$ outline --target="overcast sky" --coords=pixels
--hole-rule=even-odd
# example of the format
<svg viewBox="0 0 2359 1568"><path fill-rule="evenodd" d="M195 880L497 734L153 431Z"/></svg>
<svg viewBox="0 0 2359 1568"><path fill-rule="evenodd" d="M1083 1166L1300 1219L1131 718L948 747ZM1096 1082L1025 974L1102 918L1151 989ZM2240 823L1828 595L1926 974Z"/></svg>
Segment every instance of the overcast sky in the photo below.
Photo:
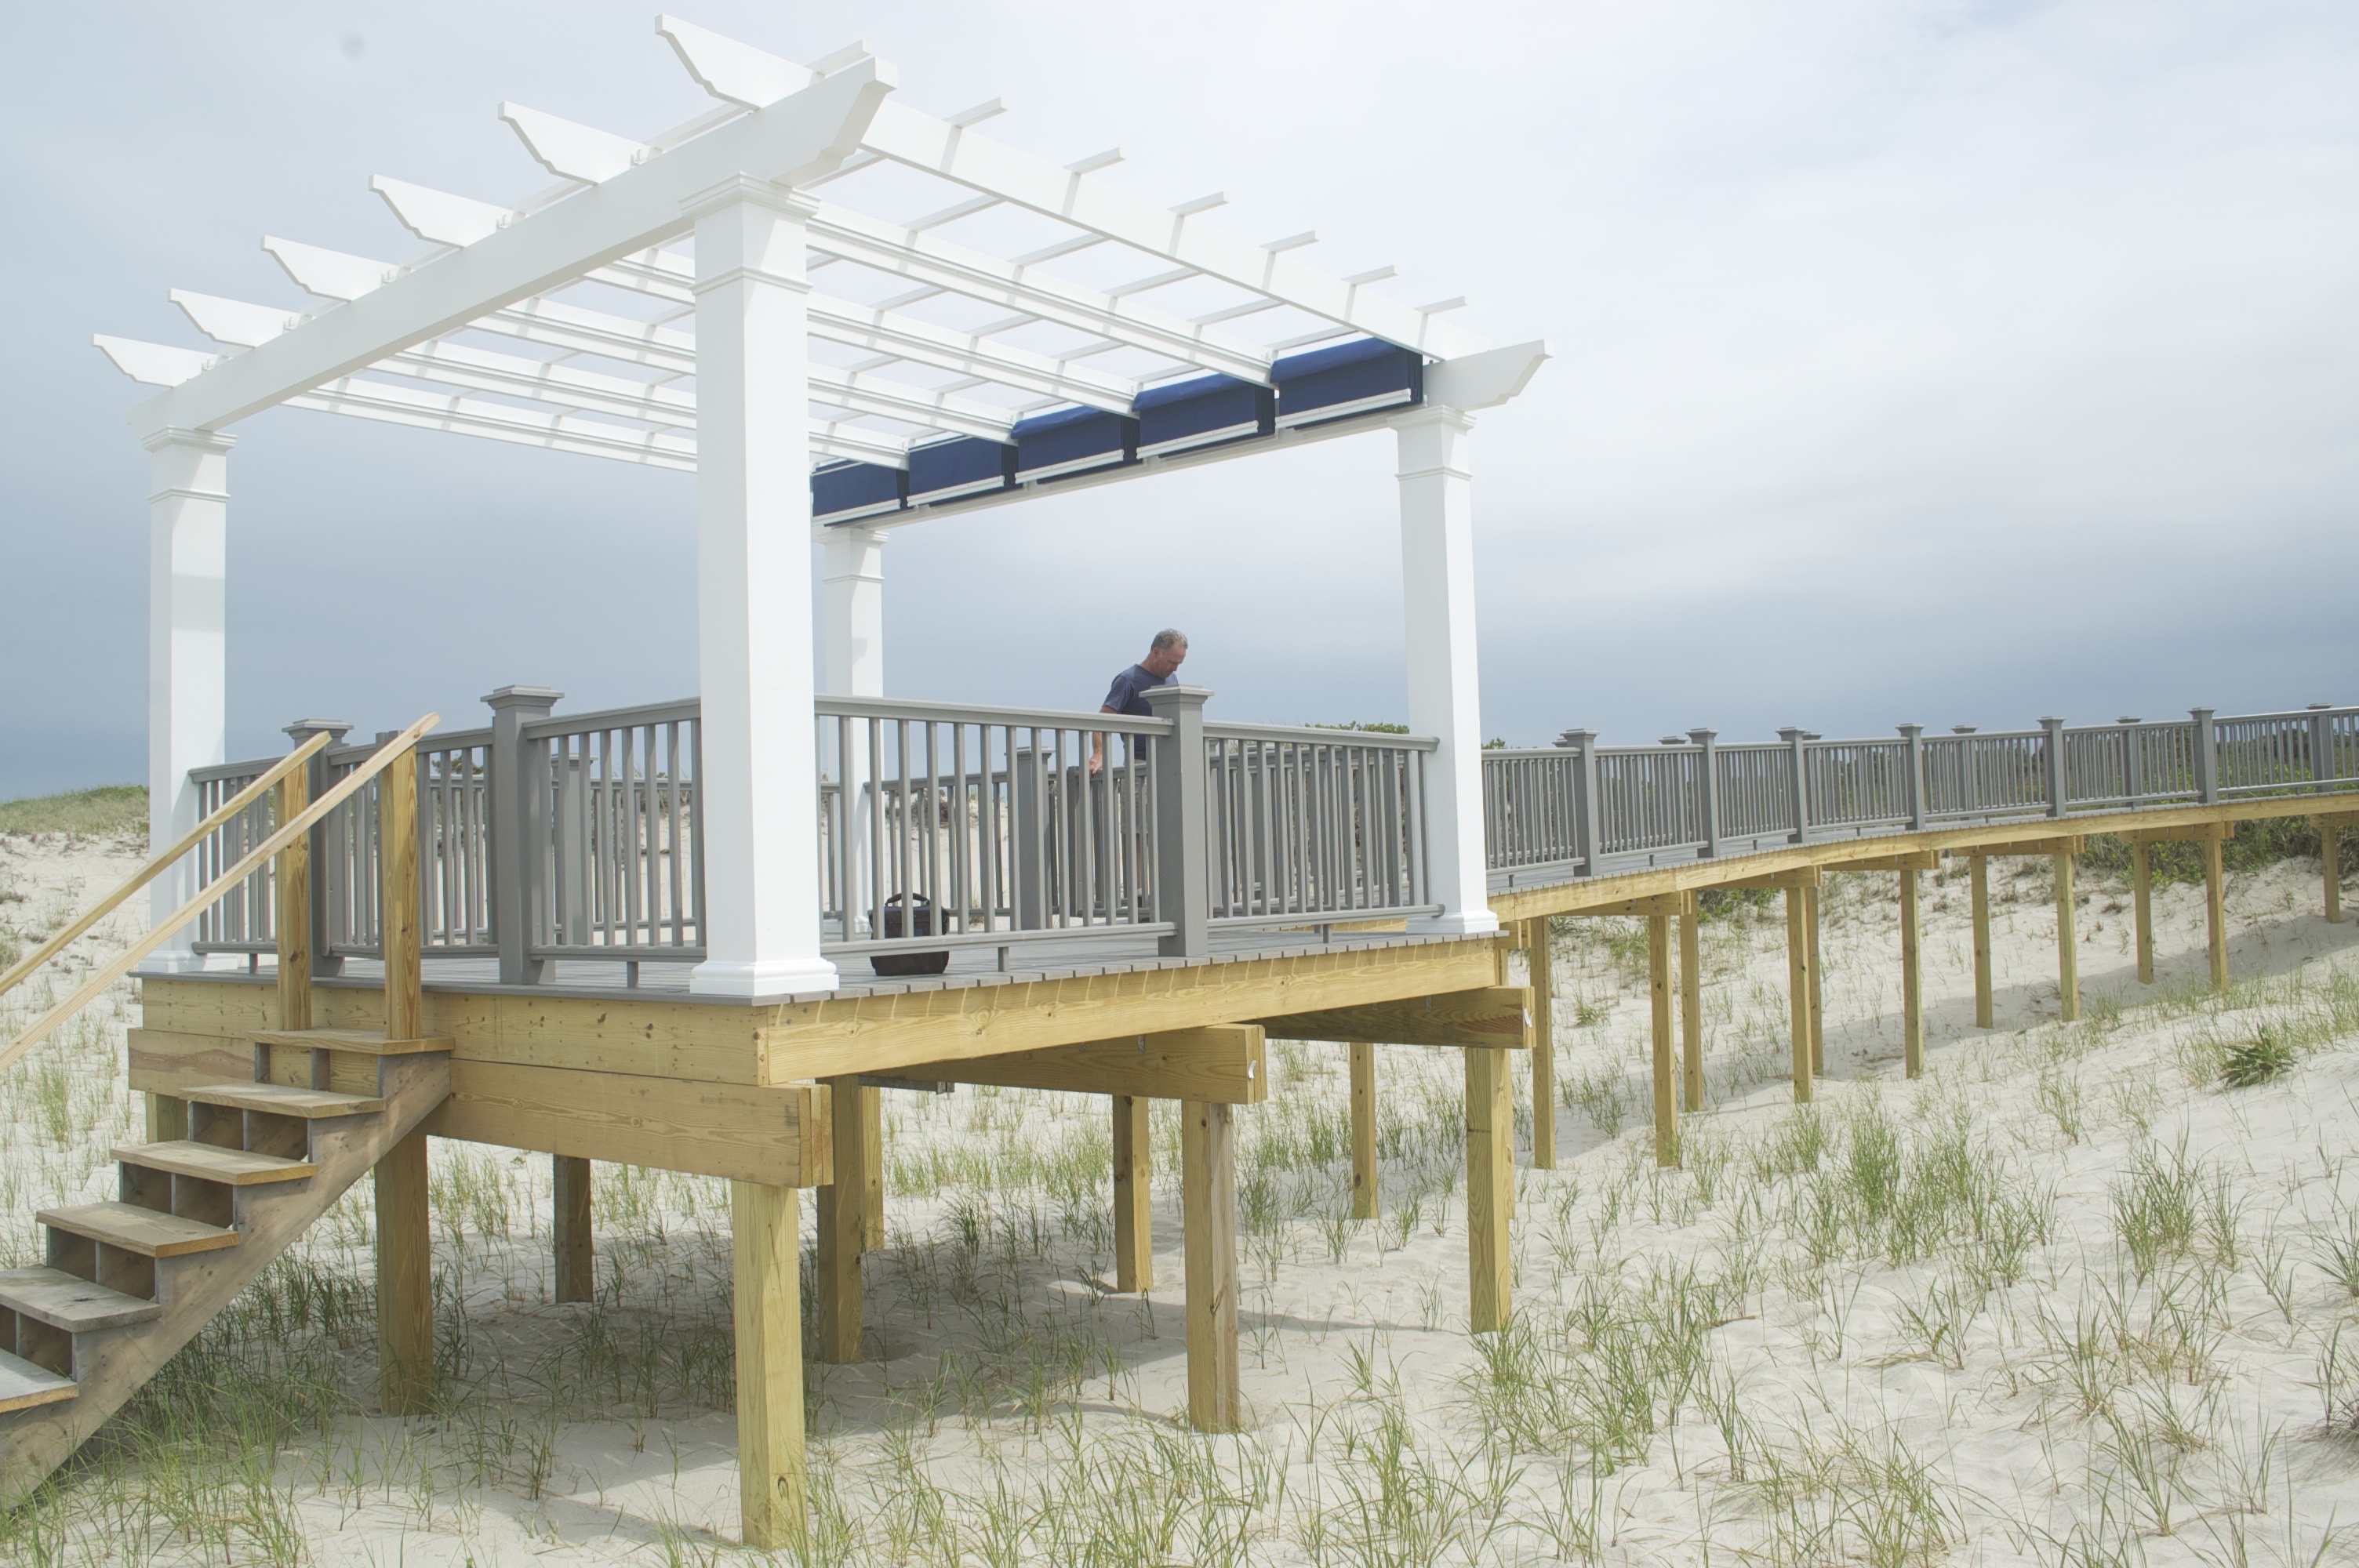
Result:
<svg viewBox="0 0 2359 1568"><path fill-rule="evenodd" d="M937 114L1004 96L991 135L1063 162L1118 144L1129 159L1106 177L1168 203L1224 189L1223 225L1260 241L1315 227L1330 271L1396 265L1410 303L1466 294L1465 325L1500 343L1545 337L1555 357L1518 402L1484 416L1473 441L1485 730L1529 744L1579 723L1625 743L1703 723L1748 740L1785 723L1865 734L1908 720L2003 726L2359 698L2359 5L2272 0L1634 0L1592 3L781 5L679 0L683 17L803 59L860 38L897 68L904 97ZM147 465L122 416L144 395L88 344L92 330L200 347L168 287L298 305L260 234L396 258L417 248L366 186L375 172L505 201L548 185L495 113L503 98L644 136L707 105L635 4L107 5L16 9L0 60L2 278L16 313L0 392L14 448L0 466L0 796L144 776ZM429 707L469 725L495 685L555 685L571 709L683 696L695 688L690 477L283 409L242 425L230 463L231 754L279 750L278 726L314 714L392 729ZM1380 433L901 530L887 549L888 687L895 695L1089 708L1156 626L1182 625L1221 717L1286 721L1399 717L1404 708L1393 442Z"/></svg>

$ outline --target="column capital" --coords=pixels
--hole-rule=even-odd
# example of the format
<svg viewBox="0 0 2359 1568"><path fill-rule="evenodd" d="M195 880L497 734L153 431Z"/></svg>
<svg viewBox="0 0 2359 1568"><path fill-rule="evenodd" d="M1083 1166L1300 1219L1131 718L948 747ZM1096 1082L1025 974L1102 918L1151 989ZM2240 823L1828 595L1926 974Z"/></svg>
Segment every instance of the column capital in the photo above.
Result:
<svg viewBox="0 0 2359 1568"><path fill-rule="evenodd" d="M740 172L681 200L680 206L683 214L695 221L740 203L764 206L801 222L808 222L819 211L818 200L790 189Z"/></svg>
<svg viewBox="0 0 2359 1568"><path fill-rule="evenodd" d="M1202 708L1214 693L1209 688L1180 685L1170 685L1145 688L1140 695L1158 717L1164 717L1166 708L1175 710L1187 708Z"/></svg>
<svg viewBox="0 0 2359 1568"><path fill-rule="evenodd" d="M1462 410L1443 404L1421 404L1397 416L1390 422L1397 430L1441 426L1459 433L1470 432L1475 423L1473 416Z"/></svg>
<svg viewBox="0 0 2359 1568"><path fill-rule="evenodd" d="M166 427L139 438L145 449L154 452L168 448L189 448L214 453L227 453L235 444L235 437L222 432L177 427Z"/></svg>

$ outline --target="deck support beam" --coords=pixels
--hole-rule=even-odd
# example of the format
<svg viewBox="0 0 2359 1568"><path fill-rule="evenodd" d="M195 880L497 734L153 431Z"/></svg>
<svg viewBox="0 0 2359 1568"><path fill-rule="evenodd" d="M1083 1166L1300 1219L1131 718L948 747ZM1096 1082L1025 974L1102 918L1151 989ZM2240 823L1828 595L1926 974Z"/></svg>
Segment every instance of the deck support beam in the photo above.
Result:
<svg viewBox="0 0 2359 1568"><path fill-rule="evenodd" d="M1685 1107L1689 1114L1702 1110L1706 1098L1701 999L1700 914L1692 907L1678 916L1680 949L1680 1011Z"/></svg>
<svg viewBox="0 0 2359 1568"><path fill-rule="evenodd" d="M1553 1018L1552 925L1549 916L1540 916L1523 922L1530 998L1531 1033L1530 1100L1533 1120L1532 1139L1533 1164L1537 1169L1552 1170L1558 1166Z"/></svg>
<svg viewBox="0 0 2359 1568"><path fill-rule="evenodd" d="M1678 1108L1673 1052L1674 1025L1671 963L1671 916L1658 914L1647 916L1651 1022L1651 1059L1655 1153L1658 1167L1678 1164ZM1470 1069L1470 1108L1472 1101Z"/></svg>
<svg viewBox="0 0 2359 1568"><path fill-rule="evenodd" d="M2060 852L2052 857L2052 875L2058 927L2057 931L2060 1017L2065 1022L2077 1022L2082 1014L2077 964L2077 943L2073 855Z"/></svg>
<svg viewBox="0 0 2359 1568"><path fill-rule="evenodd" d="M1513 1261L1509 1240L1516 1185L1512 1096L1506 1051L1495 1047L1480 1047L1465 1050L1465 1106L1471 1329L1477 1333L1506 1328L1512 1314Z"/></svg>
<svg viewBox="0 0 2359 1568"><path fill-rule="evenodd" d="M1375 1219L1379 1207L1375 1099L1376 1094L1376 1073L1374 1044L1352 1041L1349 1044L1353 1166L1352 1184L1352 1218Z"/></svg>
<svg viewBox="0 0 2359 1568"><path fill-rule="evenodd" d="M1229 1433L1242 1426L1237 1305L1236 1207L1234 1154L1233 1108L1225 1103L1182 1102L1182 1191L1189 1422L1193 1430Z"/></svg>
<svg viewBox="0 0 2359 1568"><path fill-rule="evenodd" d="M1897 872L1900 935L1901 987L1904 1073L1909 1079L1921 1076L1923 1070L1924 1033L1919 895L1919 871L1912 868Z"/></svg>
<svg viewBox="0 0 2359 1568"><path fill-rule="evenodd" d="M592 1207L592 1162L584 1157L552 1155L554 1298L559 1303L590 1302L595 1295Z"/></svg>
<svg viewBox="0 0 2359 1568"><path fill-rule="evenodd" d="M2228 983L2228 960L2224 903L2223 836L2204 838L2201 844L2204 870L2210 984L2214 990L2223 990Z"/></svg>
<svg viewBox="0 0 2359 1568"><path fill-rule="evenodd" d="M2323 914L2327 924L2340 924L2343 919L2341 881L2340 829L2347 826L2359 826L2359 813L2321 815L2313 819L2321 839L2321 864L2324 887Z"/></svg>
<svg viewBox="0 0 2359 1568"><path fill-rule="evenodd" d="M1115 1255L1115 1290L1124 1293L1142 1293L1154 1290L1151 1209L1151 1167L1150 1100L1138 1096L1112 1095L1114 1240Z"/></svg>
<svg viewBox="0 0 2359 1568"><path fill-rule="evenodd" d="M2136 974L2139 983L2151 985L2155 979L2150 849L2145 842L2132 842L2132 873Z"/></svg>
<svg viewBox="0 0 2359 1568"><path fill-rule="evenodd" d="M1824 1076L1822 940L1822 884L1813 881L1804 887L1808 951L1809 1022L1810 1070L1813 1076Z"/></svg>
<svg viewBox="0 0 2359 1568"><path fill-rule="evenodd" d="M1995 1006L1987 856L1978 853L1969 854L1975 1009L1975 1024L1986 1030L1995 1027Z"/></svg>
<svg viewBox="0 0 2359 1568"><path fill-rule="evenodd" d="M428 1135L420 1126L412 1130L375 1167L376 1294L379 1325L382 1409L388 1414L418 1414L430 1403L435 1368L431 1287L431 1238L429 1204ZM413 1039L424 1036L417 764L407 756L386 767L378 780L379 921L384 968L384 1028L388 1039Z"/></svg>
<svg viewBox="0 0 2359 1568"><path fill-rule="evenodd" d="M1810 1015L1810 968L1806 925L1806 887L1790 883L1783 889L1787 931L1789 1003L1789 1028L1794 1099L1800 1104L1814 1099Z"/></svg>
<svg viewBox="0 0 2359 1568"><path fill-rule="evenodd" d="M1365 1040L1389 1044L1459 1047L1495 1046L1517 1050L1527 1045L1531 1026L1531 988L1498 985L1396 1001L1256 1019L1270 1036L1288 1039Z"/></svg>
<svg viewBox="0 0 2359 1568"><path fill-rule="evenodd" d="M832 1079L830 1098L833 1155L832 1182L817 1189L816 1284L815 1324L818 1358L824 1363L851 1364L862 1359L862 1259L866 1238L867 1143L864 1136L864 1087L855 1076Z"/></svg>
<svg viewBox="0 0 2359 1568"><path fill-rule="evenodd" d="M226 762L225 586L226 564L226 458L234 438L207 430L168 428L145 441L150 454L149 524L148 767L149 843L158 848L178 842L201 821L198 787L190 781L189 770ZM199 891L193 856L158 875L148 891L151 923L160 923ZM170 936L141 964L143 972L189 972L208 967L193 948L193 925Z"/></svg>
<svg viewBox="0 0 2359 1568"><path fill-rule="evenodd" d="M731 1184L733 1232L732 1242L738 1453L743 1545L768 1551L786 1546L803 1530L806 1494L798 1189L736 1180Z"/></svg>
<svg viewBox="0 0 2359 1568"><path fill-rule="evenodd" d="M1439 745L1423 768L1428 898L1441 906L1440 914L1410 920L1410 930L1474 935L1499 928L1487 903L1470 459L1468 453L1473 420L1465 412L1436 403L1419 407L1396 418L1408 685L1407 719L1413 732L1436 738Z"/></svg>
<svg viewBox="0 0 2359 1568"><path fill-rule="evenodd" d="M818 816L810 524L807 222L817 209L803 196L740 174L685 203L694 223L698 426L697 501L698 660L702 718L700 776L709 953L690 977L698 994L744 999L834 989L839 977L821 950L819 841L809 827Z"/></svg>

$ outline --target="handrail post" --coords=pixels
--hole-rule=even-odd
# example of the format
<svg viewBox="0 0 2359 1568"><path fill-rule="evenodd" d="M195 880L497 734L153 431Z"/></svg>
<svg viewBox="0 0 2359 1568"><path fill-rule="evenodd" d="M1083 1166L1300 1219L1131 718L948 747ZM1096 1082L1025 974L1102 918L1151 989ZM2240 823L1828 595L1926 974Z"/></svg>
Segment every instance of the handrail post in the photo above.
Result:
<svg viewBox="0 0 2359 1568"><path fill-rule="evenodd" d="M541 925L538 910L544 894L540 885L542 852L549 840L550 784L545 744L525 741L524 725L549 717L562 692L533 686L506 686L481 699L493 709L488 788L490 802L487 866L494 940L497 948L500 984L537 985L545 979L547 964L529 956Z"/></svg>
<svg viewBox="0 0 2359 1568"><path fill-rule="evenodd" d="M2206 805L2216 804L2219 798L2219 780L2216 728L2214 722L2214 709L2207 708L2190 709L2195 730L2194 762L2196 788L2199 801Z"/></svg>
<svg viewBox="0 0 2359 1568"><path fill-rule="evenodd" d="M1703 858L1718 858L1721 838L1716 751L1716 731L1706 727L1688 730L1689 740L1699 748L1700 787L1698 793L1702 821Z"/></svg>
<svg viewBox="0 0 2359 1568"><path fill-rule="evenodd" d="M2311 777L2313 790L2332 781L2335 777L2329 712L2333 705L2330 703L2310 704L2312 714L2310 720Z"/></svg>
<svg viewBox="0 0 2359 1568"><path fill-rule="evenodd" d="M1808 841L1810 823L1808 773L1805 740L1807 731L1799 727L1781 727L1777 734L1789 747L1789 769L1794 823L1791 842L1800 844Z"/></svg>
<svg viewBox="0 0 2359 1568"><path fill-rule="evenodd" d="M310 972L314 978L336 976L342 972L342 958L332 952L328 922L329 891L326 874L329 826L324 820L311 827L307 835L309 951ZM353 726L345 720L313 719L296 721L283 730L297 748L315 734L324 732L331 736L330 742L305 763L304 802L318 799L332 783L328 752L340 743Z"/></svg>
<svg viewBox="0 0 2359 1568"><path fill-rule="evenodd" d="M1582 862L1580 875L1586 877L1599 875L1598 866L1603 851L1602 810L1598 780L1595 730L1576 729L1563 731L1555 744L1574 752L1573 800L1576 849Z"/></svg>
<svg viewBox="0 0 2359 1568"><path fill-rule="evenodd" d="M1212 693L1207 688L1164 685L1141 693L1156 717L1174 721L1173 734L1155 737L1151 743L1157 827L1158 910L1175 928L1159 940L1162 956L1195 958L1208 957L1210 905L1206 819L1206 762L1203 708Z"/></svg>
<svg viewBox="0 0 2359 1568"><path fill-rule="evenodd" d="M2118 720L2124 744L2124 783L2126 804L2134 809L2137 807L2145 793L2145 749L2137 718L2125 717Z"/></svg>
<svg viewBox="0 0 2359 1568"><path fill-rule="evenodd" d="M310 835L306 833L279 852L275 868L273 928L277 955L278 1030L307 1030L312 1027L311 994L313 914ZM308 806L312 799L307 768L298 768L280 780L275 790L273 827L294 822Z"/></svg>
<svg viewBox="0 0 2359 1568"><path fill-rule="evenodd" d="M2045 735L2045 766L2049 817L2059 819L2067 814L2067 786L2064 751L2064 721L2061 718L2043 717L2039 721Z"/></svg>
<svg viewBox="0 0 2359 1568"><path fill-rule="evenodd" d="M1907 723L1897 727L1904 743L1903 803L1910 831L1920 832L1926 828L1926 798L1923 735L1925 727L1919 723Z"/></svg>

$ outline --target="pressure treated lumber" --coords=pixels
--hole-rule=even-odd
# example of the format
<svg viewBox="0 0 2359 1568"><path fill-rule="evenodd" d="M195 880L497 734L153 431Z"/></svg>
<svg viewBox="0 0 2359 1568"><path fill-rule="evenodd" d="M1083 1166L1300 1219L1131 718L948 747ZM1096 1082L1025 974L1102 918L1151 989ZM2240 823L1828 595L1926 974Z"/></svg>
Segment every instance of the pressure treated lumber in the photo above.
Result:
<svg viewBox="0 0 2359 1568"><path fill-rule="evenodd" d="M1533 1118L1532 1148L1534 1168L1548 1170L1558 1168L1553 1014L1554 995L1552 935L1549 918L1544 916L1524 923L1532 1031L1530 1078L1530 1101Z"/></svg>
<svg viewBox="0 0 2359 1568"><path fill-rule="evenodd" d="M1692 909L1679 916L1680 1018L1685 1110L1691 1113L1704 1108L1705 1087L1701 995L1700 915Z"/></svg>
<svg viewBox="0 0 2359 1568"><path fill-rule="evenodd" d="M2132 846L2132 878L2137 980L2151 985L2155 979L2152 914L2150 852L2147 844L2135 842Z"/></svg>
<svg viewBox="0 0 2359 1568"><path fill-rule="evenodd" d="M1223 1103L1184 1102L1182 1106L1181 1170L1189 1421L1194 1430L1217 1433L1239 1430L1242 1422L1237 1305L1236 1224L1233 1108Z"/></svg>
<svg viewBox="0 0 2359 1568"><path fill-rule="evenodd" d="M1885 856L1873 859L1843 861L1827 869L1859 872L1880 871L1930 871L1940 869L1941 857L1939 851L1929 849Z"/></svg>
<svg viewBox="0 0 2359 1568"><path fill-rule="evenodd" d="M380 1403L386 1414L419 1414L429 1406L434 1375L431 1287L431 1245L426 1132L420 1127L405 1135L376 1164L373 1173L375 1210L375 1281L380 1346Z"/></svg>
<svg viewBox="0 0 2359 1568"><path fill-rule="evenodd" d="M2328 924L2340 924L2343 918L2341 881L2340 829L2345 827L2359 827L2359 813L2321 814L2312 819L2321 835L2322 871L2324 887L2323 915Z"/></svg>
<svg viewBox="0 0 2359 1568"><path fill-rule="evenodd" d="M792 1187L741 1181L732 1182L732 1249L738 1454L743 1544L759 1551L786 1547L801 1532L805 1513L805 1443L799 1277L799 1194Z"/></svg>
<svg viewBox="0 0 2359 1568"><path fill-rule="evenodd" d="M1154 1290L1151 1209L1151 1168L1150 1099L1140 1097L1115 1094L1112 1098L1113 1126L1113 1173L1116 1291L1129 1294Z"/></svg>
<svg viewBox="0 0 2359 1568"><path fill-rule="evenodd" d="M2057 922L2059 979L2062 1021L2074 1022L2081 1017L2081 1001L2077 963L2077 943L2073 857L2068 854L2057 854L2051 862Z"/></svg>
<svg viewBox="0 0 2359 1568"><path fill-rule="evenodd" d="M1815 1098L1810 1043L1810 971L1805 903L1809 889L1797 883L1783 889L1788 966L1789 1028L1794 1099L1804 1104Z"/></svg>
<svg viewBox="0 0 2359 1568"><path fill-rule="evenodd" d="M1272 1036L1288 1039L1365 1040L1387 1044L1457 1047L1525 1048L1530 1026L1530 987L1491 985L1402 1001L1255 1019Z"/></svg>
<svg viewBox="0 0 2359 1568"><path fill-rule="evenodd" d="M1655 1152L1658 1166L1677 1164L1678 1115L1673 1050L1674 1027L1669 916L1657 914L1647 917L1651 1023L1651 1055Z"/></svg>
<svg viewBox="0 0 2359 1568"><path fill-rule="evenodd" d="M562 1303L594 1300L594 1260L592 1210L592 1161L580 1156L554 1155L552 1159L554 1299Z"/></svg>
<svg viewBox="0 0 2359 1568"><path fill-rule="evenodd" d="M2210 981L2213 990L2224 989L2228 982L2227 938L2224 906L2224 873L2222 839L2209 837L2201 845L2204 873Z"/></svg>
<svg viewBox="0 0 2359 1568"><path fill-rule="evenodd" d="M1349 1043L1353 1166L1352 1171L1352 1217L1358 1219L1372 1219L1377 1217L1379 1201L1376 1121L1376 1074L1374 1044L1366 1042Z"/></svg>
<svg viewBox="0 0 2359 1568"><path fill-rule="evenodd" d="M1970 856L1971 901L1976 1026L1986 1029L1995 1027L1995 1006L1987 856L1976 853Z"/></svg>
<svg viewBox="0 0 2359 1568"><path fill-rule="evenodd" d="M862 1359L862 1260L865 1240L865 1142L862 1135L860 1084L855 1076L844 1076L830 1082L834 1162L832 1181L817 1193L815 1331L818 1360L848 1365Z"/></svg>
<svg viewBox="0 0 2359 1568"><path fill-rule="evenodd" d="M1470 1294L1470 1326L1477 1333L1506 1328L1512 1311L1513 1259L1509 1242L1515 1188L1513 1107L1506 1051L1497 1047L1476 1047L1464 1052Z"/></svg>
<svg viewBox="0 0 2359 1568"><path fill-rule="evenodd" d="M1822 931L1821 884L1814 882L1802 889L1805 908L1809 1004L1808 1013L1810 1072L1815 1076L1824 1076Z"/></svg>
<svg viewBox="0 0 2359 1568"><path fill-rule="evenodd" d="M2060 855L2078 855L2085 851L2085 835L2075 834L2024 840L1973 845L1969 852L1977 857L2041 858Z"/></svg>
<svg viewBox="0 0 2359 1568"><path fill-rule="evenodd" d="M1265 1028L1256 1024L1217 1024L978 1058L916 1065L907 1070L912 1078L1135 1097L1237 1104L1261 1103L1268 1096Z"/></svg>
<svg viewBox="0 0 2359 1568"><path fill-rule="evenodd" d="M1600 905L1588 905L1568 913L1582 917L1625 916L1647 917L1674 917L1691 912L1695 907L1695 893L1687 892L1644 896Z"/></svg>
<svg viewBox="0 0 2359 1568"><path fill-rule="evenodd" d="M872 1084L863 1084L860 1093L864 1162L863 1212L864 1243L866 1249L881 1249L885 1243L884 1165L881 1087Z"/></svg>
<svg viewBox="0 0 2359 1568"><path fill-rule="evenodd" d="M2235 838L2237 826L2234 821L2213 821L2161 827L2127 829L2118 836L2133 845L2182 842L2199 842L2208 839L2228 840Z"/></svg>
<svg viewBox="0 0 2359 1568"><path fill-rule="evenodd" d="M277 857L274 881L274 934L277 955L277 976L280 1017L288 1030L309 1029L311 1019L311 984L313 965L309 834L295 838ZM296 819L310 804L309 769L291 768L277 784L275 794L275 820L283 824ZM323 731L306 745L313 750L327 738Z"/></svg>
<svg viewBox="0 0 2359 1568"><path fill-rule="evenodd" d="M1902 1022L1905 1075L1912 1079L1922 1076L1923 1067L1924 1028L1921 965L1921 939L1919 869L1909 868L1898 871Z"/></svg>

